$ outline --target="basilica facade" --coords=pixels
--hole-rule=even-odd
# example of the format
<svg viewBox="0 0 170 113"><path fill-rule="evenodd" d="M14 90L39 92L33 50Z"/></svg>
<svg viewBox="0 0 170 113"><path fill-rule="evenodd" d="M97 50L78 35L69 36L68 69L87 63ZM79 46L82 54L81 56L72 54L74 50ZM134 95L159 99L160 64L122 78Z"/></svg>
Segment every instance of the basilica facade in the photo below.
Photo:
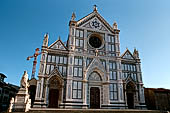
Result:
<svg viewBox="0 0 170 113"><path fill-rule="evenodd" d="M144 92L141 69L141 64L138 51L135 48L132 54L127 48L124 53L120 55L120 48L119 33L120 31L116 22L114 22L112 26L108 24L104 18L98 13L96 6L95 5L92 12L86 16L76 21L74 12L69 23L69 30L68 39L65 45L60 38L50 45L48 42L49 36L48 34L45 34L41 51L41 59L36 91L35 100L33 107L37 108L41 107L46 108L73 108L88 109L92 108L97 109L144 109L145 107Z"/></svg>

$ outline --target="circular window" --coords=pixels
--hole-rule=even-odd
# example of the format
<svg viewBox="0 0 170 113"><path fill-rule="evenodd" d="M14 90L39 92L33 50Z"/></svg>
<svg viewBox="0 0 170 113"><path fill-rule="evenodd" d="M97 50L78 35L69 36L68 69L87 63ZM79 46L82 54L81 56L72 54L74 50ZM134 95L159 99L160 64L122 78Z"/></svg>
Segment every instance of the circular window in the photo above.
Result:
<svg viewBox="0 0 170 113"><path fill-rule="evenodd" d="M92 47L97 48L101 47L102 43L102 41L99 37L95 36L91 36L89 39L89 43Z"/></svg>

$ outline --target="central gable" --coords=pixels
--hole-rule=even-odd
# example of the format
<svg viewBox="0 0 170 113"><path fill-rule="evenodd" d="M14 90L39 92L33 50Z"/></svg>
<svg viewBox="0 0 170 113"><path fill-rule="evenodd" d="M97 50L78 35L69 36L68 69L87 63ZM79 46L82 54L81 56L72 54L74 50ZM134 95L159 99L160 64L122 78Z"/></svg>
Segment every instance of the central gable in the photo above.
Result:
<svg viewBox="0 0 170 113"><path fill-rule="evenodd" d="M77 27L87 28L93 30L98 31L102 31L109 32L113 33L113 29L103 18L98 12L93 12L83 18L77 21Z"/></svg>

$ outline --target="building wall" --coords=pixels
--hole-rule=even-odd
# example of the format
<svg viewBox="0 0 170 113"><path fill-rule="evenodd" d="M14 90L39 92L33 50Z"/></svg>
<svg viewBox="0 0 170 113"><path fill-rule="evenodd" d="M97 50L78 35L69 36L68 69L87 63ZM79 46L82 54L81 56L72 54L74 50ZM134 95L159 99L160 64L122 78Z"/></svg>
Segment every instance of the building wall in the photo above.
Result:
<svg viewBox="0 0 170 113"><path fill-rule="evenodd" d="M14 98L19 89L19 87L8 83L8 84L3 81L0 81L0 112L5 111L8 109L10 101L13 96Z"/></svg>
<svg viewBox="0 0 170 113"><path fill-rule="evenodd" d="M151 110L161 110L170 111L170 90L161 88L155 89L157 88L145 88L145 97L147 108Z"/></svg>
<svg viewBox="0 0 170 113"><path fill-rule="evenodd" d="M59 107L72 108L90 108L90 91L91 87L96 87L100 89L100 108L128 108L126 93L127 92L126 87L129 83L134 87L133 96L133 108L140 108L144 107L144 94L142 78L140 66L140 61L138 53L135 49L133 56L128 49L121 55L120 54L119 31L115 22L112 28L100 15L95 9L93 12L78 21L74 21L73 14L69 26L69 33L68 38L67 45L64 45L60 38L48 47L48 35L45 35L42 48L42 54L40 63L39 78L37 83L36 100L35 107L49 107L49 102L50 82L55 76L58 81L57 85L62 87L57 89L61 92L59 98Z"/></svg>

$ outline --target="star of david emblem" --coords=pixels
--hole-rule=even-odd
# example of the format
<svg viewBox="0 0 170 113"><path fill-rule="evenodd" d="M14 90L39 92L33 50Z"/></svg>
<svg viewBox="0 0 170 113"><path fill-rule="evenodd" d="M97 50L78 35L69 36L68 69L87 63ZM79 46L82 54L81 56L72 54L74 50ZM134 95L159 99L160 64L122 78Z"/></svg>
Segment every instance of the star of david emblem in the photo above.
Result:
<svg viewBox="0 0 170 113"><path fill-rule="evenodd" d="M99 28L100 27L100 23L95 19L92 23L92 26L95 28Z"/></svg>

